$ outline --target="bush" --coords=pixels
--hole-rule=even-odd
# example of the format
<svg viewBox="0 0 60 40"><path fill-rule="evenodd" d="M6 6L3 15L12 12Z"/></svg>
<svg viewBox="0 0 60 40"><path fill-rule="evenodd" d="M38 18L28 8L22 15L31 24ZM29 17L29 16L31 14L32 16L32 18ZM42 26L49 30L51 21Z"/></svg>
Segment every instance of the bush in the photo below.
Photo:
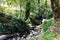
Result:
<svg viewBox="0 0 60 40"><path fill-rule="evenodd" d="M10 34L19 33L22 38L23 35L27 35L26 36L30 33L30 28L26 22L21 20L22 19L19 19L13 18L10 22L6 23L0 23L0 34L7 34L5 35Z"/></svg>

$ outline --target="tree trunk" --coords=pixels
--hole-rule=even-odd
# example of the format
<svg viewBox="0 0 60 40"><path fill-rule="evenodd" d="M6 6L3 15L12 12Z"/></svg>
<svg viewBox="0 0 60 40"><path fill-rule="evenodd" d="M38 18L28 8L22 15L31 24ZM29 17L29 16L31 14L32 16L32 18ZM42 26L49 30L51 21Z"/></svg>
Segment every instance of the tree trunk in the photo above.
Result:
<svg viewBox="0 0 60 40"><path fill-rule="evenodd" d="M51 0L51 6L54 13L53 16L54 14L54 19L56 20L60 20L60 9L59 0Z"/></svg>

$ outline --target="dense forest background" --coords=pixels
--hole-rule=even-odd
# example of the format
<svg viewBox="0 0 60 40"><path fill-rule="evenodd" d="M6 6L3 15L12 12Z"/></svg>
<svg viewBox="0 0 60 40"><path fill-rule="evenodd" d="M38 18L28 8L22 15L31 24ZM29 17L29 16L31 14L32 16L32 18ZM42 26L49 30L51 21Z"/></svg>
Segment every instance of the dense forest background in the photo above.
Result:
<svg viewBox="0 0 60 40"><path fill-rule="evenodd" d="M30 32L30 30L33 30L33 32L36 28L40 30L41 32L38 34L41 35L42 38L40 39L45 40L60 40L59 36L60 38L59 34L60 36L60 0L0 0L0 35L4 35L2 34L7 35L11 35L15 34L15 36L17 32L19 35L19 37L23 37L24 35L25 38L29 36Z"/></svg>

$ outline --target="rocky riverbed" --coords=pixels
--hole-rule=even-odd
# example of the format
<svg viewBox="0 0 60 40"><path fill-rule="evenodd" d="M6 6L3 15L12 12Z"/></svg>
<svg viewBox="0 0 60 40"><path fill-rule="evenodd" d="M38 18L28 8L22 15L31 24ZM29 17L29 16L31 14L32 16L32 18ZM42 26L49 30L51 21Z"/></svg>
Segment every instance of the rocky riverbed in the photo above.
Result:
<svg viewBox="0 0 60 40"><path fill-rule="evenodd" d="M14 37L7 40L41 40L42 38L41 37L41 33L40 29L36 29L32 31L28 37L24 38L23 37L21 38L17 37L17 38ZM0 40L6 40L4 39L8 36L6 35L1 35L0 38Z"/></svg>

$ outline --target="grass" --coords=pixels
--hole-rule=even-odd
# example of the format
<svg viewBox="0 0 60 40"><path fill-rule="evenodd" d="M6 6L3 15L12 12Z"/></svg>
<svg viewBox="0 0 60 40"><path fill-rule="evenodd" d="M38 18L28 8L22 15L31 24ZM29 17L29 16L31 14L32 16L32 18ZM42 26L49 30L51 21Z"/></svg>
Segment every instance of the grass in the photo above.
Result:
<svg viewBox="0 0 60 40"><path fill-rule="evenodd" d="M47 28L48 30L50 26L53 25L54 21L53 19L49 19L49 21L42 25L42 29L45 31L47 31Z"/></svg>
<svg viewBox="0 0 60 40"><path fill-rule="evenodd" d="M43 37L43 40L54 40L52 39L56 36L55 35L54 33L47 33L49 34L45 34Z"/></svg>

